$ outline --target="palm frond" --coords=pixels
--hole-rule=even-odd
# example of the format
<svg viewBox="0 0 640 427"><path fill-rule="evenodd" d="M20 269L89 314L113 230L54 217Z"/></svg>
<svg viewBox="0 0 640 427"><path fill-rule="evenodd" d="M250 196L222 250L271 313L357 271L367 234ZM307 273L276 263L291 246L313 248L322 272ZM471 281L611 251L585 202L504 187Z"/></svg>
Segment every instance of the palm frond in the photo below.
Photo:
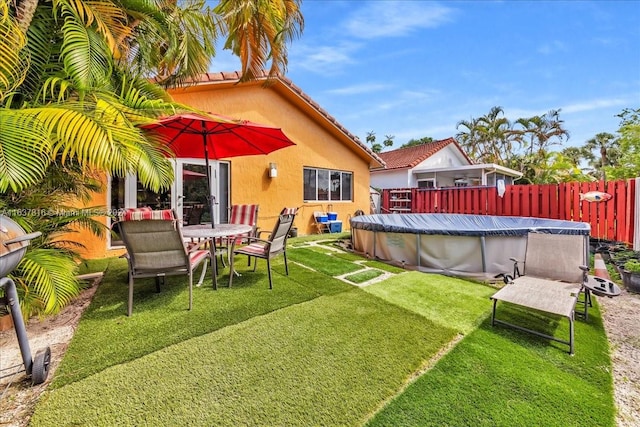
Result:
<svg viewBox="0 0 640 427"><path fill-rule="evenodd" d="M62 104L52 104L37 110L37 118L52 136L54 143L51 155L60 157L63 164L69 161L75 161L83 168L103 170L118 176L136 172L140 175L141 180L154 189L167 188L173 180L172 168L166 157L170 153L166 147L157 141L150 140L145 135L127 115L129 109L113 98L105 97L97 98L95 103L66 102Z"/></svg>
<svg viewBox="0 0 640 427"><path fill-rule="evenodd" d="M58 312L74 298L80 292L80 285L75 276L78 268L76 263L71 257L57 249L33 249L27 252L12 275L13 280L20 283L23 294L21 301L22 309L27 313L40 312L44 314L54 314Z"/></svg>
<svg viewBox="0 0 640 427"><path fill-rule="evenodd" d="M47 130L37 118L37 111L0 109L0 123L2 123L2 132L0 132L0 193L10 189L17 191L39 181L44 176L47 166L51 163L52 155L52 145Z"/></svg>
<svg viewBox="0 0 640 427"><path fill-rule="evenodd" d="M26 76L19 90L25 102L33 104L41 93L42 83L49 77L57 74L61 68L57 63L54 53L57 47L56 34L59 27L52 13L52 7L48 4L40 4L36 10L34 17L27 32L27 43L26 50L31 62L26 72Z"/></svg>
<svg viewBox="0 0 640 427"><path fill-rule="evenodd" d="M62 15L64 22L62 27L63 41L60 54L63 61L66 73L73 82L77 89L81 91L88 91L107 82L111 73L112 65L111 56L105 39L92 29L84 25L81 18L77 16L72 8L64 7Z"/></svg>
<svg viewBox="0 0 640 427"><path fill-rule="evenodd" d="M233 0L222 0L214 10L224 20L228 36L224 48L229 49L240 58L243 72L242 80L250 80L259 75L269 60L271 61L269 76L285 74L287 65L287 43L300 35L303 30L304 22L300 9L300 2L296 0L274 0L270 1L250 0L237 1Z"/></svg>
<svg viewBox="0 0 640 427"><path fill-rule="evenodd" d="M28 61L22 53L23 49L26 45L26 39L24 34L18 27L15 22L8 13L8 9L6 8L0 10L0 102L4 99L7 94L19 86L25 77L25 72L28 68Z"/></svg>

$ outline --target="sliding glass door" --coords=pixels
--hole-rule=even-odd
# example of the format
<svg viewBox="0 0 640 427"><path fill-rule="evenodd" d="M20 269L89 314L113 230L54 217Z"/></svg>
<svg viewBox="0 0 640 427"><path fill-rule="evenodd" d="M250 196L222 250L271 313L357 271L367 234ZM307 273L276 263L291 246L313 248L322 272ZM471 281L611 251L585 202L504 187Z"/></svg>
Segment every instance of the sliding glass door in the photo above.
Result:
<svg viewBox="0 0 640 427"><path fill-rule="evenodd" d="M109 181L109 193L108 198L110 211L114 213L121 209L147 206L153 209L174 209L185 225L211 222L211 214L207 196L211 197L213 201L214 216L217 223L227 221L230 196L230 162L210 161L210 168L211 185L208 185L205 162L200 159L175 159L174 164L174 181L170 188L159 192L154 192L144 188L135 175L124 177L111 177ZM110 247L123 246L115 229L108 243Z"/></svg>

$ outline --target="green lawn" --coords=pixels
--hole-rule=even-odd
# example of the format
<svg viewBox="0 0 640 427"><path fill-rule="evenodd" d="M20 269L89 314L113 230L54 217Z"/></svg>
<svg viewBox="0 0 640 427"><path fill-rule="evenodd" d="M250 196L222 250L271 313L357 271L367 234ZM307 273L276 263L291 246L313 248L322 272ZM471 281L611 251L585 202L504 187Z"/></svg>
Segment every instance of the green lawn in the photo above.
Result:
<svg viewBox="0 0 640 427"><path fill-rule="evenodd" d="M615 413L612 395L613 390L607 340L603 333L600 314L596 308L591 308L588 323L576 321L576 354L568 357L565 345L550 344L546 340L531 337L514 330L491 326L488 319L463 340L432 369L421 377L369 422L368 426L512 426L614 426Z"/></svg>
<svg viewBox="0 0 640 427"><path fill-rule="evenodd" d="M159 294L152 279L136 285L133 317L126 317L126 263L120 259L109 260L105 277L82 320L48 391L38 404L30 425L242 425L281 426L517 425L614 425L611 370L606 339L597 308L590 310L590 322L576 321L576 356L569 356L564 346L502 327L492 328L487 320L491 307L488 297L496 290L488 286L448 277L391 269L392 278L360 289L331 277L363 270L352 254L322 253L304 246L304 238L288 252L290 275L285 277L282 259L274 262L274 289L270 291L264 262L254 274L240 258L236 264L243 275L235 279L233 288L203 286L194 290L194 310L188 311L186 280L171 276ZM565 333L563 323L534 318L529 320L560 335ZM455 347L434 365L438 352L456 342ZM516 316L518 311L506 309L502 316Z"/></svg>

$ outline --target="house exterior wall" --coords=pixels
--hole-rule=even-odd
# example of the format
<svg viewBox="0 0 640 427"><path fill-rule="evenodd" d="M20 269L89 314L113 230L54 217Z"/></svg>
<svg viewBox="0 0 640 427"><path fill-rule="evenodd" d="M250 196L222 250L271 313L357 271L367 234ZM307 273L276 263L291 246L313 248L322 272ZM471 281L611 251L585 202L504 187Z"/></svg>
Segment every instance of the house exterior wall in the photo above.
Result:
<svg viewBox="0 0 640 427"><path fill-rule="evenodd" d="M436 169L441 168L446 168L460 166L465 166L471 164L454 145L450 144L432 155L412 168L412 169L419 169L432 168Z"/></svg>
<svg viewBox="0 0 640 427"><path fill-rule="evenodd" d="M409 173L407 169L395 169L387 171L383 170L371 172L371 186L378 189L405 188L411 186L409 180Z"/></svg>
<svg viewBox="0 0 640 427"><path fill-rule="evenodd" d="M410 182L409 187L418 187L418 181L425 179L435 179L435 187L446 187L455 185L453 176L446 176L433 173L421 174L414 173L413 171L428 168L438 169L441 168L448 168L460 166L466 166L470 164L467 158L461 154L461 152L452 145L448 145L420 163L410 170Z"/></svg>
<svg viewBox="0 0 640 427"><path fill-rule="evenodd" d="M83 257L88 259L101 258L109 256L119 256L125 253L124 248L110 249L107 248L108 242L109 226L110 224L106 215L102 215L92 218L104 225L104 235L100 237L95 236L87 230L83 229L78 229L76 234L69 236L70 240L79 241L85 247L78 251ZM98 173L98 175L103 187L103 191L92 193L90 201L85 206L91 206L100 207L99 210L105 209L109 206L108 195L108 178L106 174L102 173Z"/></svg>
<svg viewBox="0 0 640 427"><path fill-rule="evenodd" d="M281 128L296 145L265 155L229 158L231 175L230 204L259 204L258 228L270 231L283 207L299 207L298 214L294 223L299 235L316 233L313 211L336 211L344 232L349 229L349 217L358 209L368 212L370 207L369 192L369 163L371 159L353 149L353 144L339 133L331 130L330 124L322 122L301 104L295 104L270 86L266 88L259 82L255 84L246 84L221 86L195 86L171 92L174 100L206 112L211 112ZM303 202L303 167L322 168L352 172L353 201L329 201ZM123 249L107 249L107 238L97 238L84 231L72 237L86 246L82 252L86 259L120 255ZM107 179L105 175L103 192L94 195L91 206L108 206ZM277 164L278 176L273 178L268 177L268 165L273 162ZM107 224L107 217L97 217L102 223Z"/></svg>
<svg viewBox="0 0 640 427"><path fill-rule="evenodd" d="M437 174L414 174L413 170L431 168L436 169L470 165L469 161L452 144L440 150L410 169L375 170L371 172L371 185L375 188L385 189L396 188L418 187L418 179L436 178L436 187L454 186L453 177L438 176Z"/></svg>
<svg viewBox="0 0 640 427"><path fill-rule="evenodd" d="M299 234L311 234L316 231L313 212L330 210L338 213L338 219L343 221L343 231L348 229L348 217L358 210L369 211L369 160L361 157L307 112L302 105L295 105L274 89L263 87L261 83L230 85L224 88L209 86L196 86L172 92L172 96L178 102L203 110L281 128L297 145L273 152L266 156L231 157L231 204L260 203L258 225L262 230L271 229L282 207L300 207L294 224L298 229ZM353 172L353 201L335 201L303 202L303 167L322 168ZM270 162L277 163L278 177L269 179L267 169Z"/></svg>

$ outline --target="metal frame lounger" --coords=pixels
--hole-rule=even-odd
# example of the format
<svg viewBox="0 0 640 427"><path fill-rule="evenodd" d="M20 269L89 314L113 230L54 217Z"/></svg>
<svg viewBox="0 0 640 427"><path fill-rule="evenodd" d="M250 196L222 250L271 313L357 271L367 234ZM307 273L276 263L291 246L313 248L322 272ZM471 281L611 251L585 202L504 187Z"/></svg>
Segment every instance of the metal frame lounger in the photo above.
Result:
<svg viewBox="0 0 640 427"><path fill-rule="evenodd" d="M524 275L517 277L493 295L492 325L498 323L569 345L569 353L574 355L574 330L575 308L587 277L586 259L588 252L588 236L533 233L529 233L524 264ZM550 314L565 317L569 320L569 339L565 340L511 323L496 318L496 308L498 300L504 302ZM519 271L518 260L513 259L515 263L514 273ZM584 316L586 319L587 305L585 300Z"/></svg>

